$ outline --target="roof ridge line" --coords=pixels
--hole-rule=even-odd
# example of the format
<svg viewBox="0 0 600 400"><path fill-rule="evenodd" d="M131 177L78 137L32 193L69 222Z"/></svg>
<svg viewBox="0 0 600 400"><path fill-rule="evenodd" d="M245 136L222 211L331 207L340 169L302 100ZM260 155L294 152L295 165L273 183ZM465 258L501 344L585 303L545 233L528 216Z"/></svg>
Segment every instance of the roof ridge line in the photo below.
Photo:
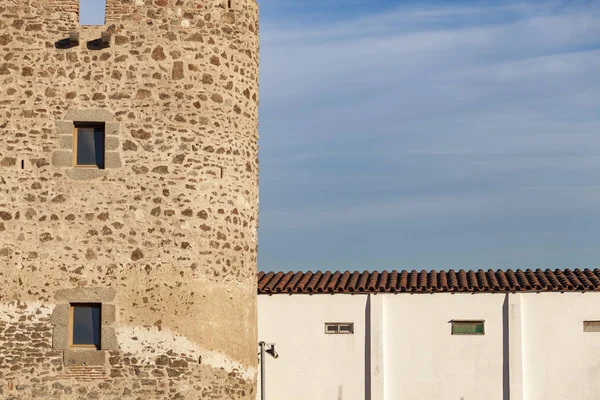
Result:
<svg viewBox="0 0 600 400"><path fill-rule="evenodd" d="M373 293L480 293L543 292L575 292L600 291L600 269L581 268L547 269L536 268L534 272L531 268L523 269L490 269L486 271L480 268L467 270L462 269L432 270L405 270L359 271L321 270L302 272L286 271L262 271L257 274L258 294L294 293L301 294L323 294L346 293L358 294Z"/></svg>

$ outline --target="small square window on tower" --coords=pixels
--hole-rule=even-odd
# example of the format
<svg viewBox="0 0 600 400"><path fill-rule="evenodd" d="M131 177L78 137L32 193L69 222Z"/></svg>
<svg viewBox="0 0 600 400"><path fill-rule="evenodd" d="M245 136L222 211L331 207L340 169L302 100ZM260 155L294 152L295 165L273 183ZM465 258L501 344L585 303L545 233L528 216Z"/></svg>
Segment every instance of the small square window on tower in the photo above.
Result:
<svg viewBox="0 0 600 400"><path fill-rule="evenodd" d="M73 146L74 164L75 167L86 167L104 169L105 149L105 132L104 125L93 125L75 124Z"/></svg>
<svg viewBox="0 0 600 400"><path fill-rule="evenodd" d="M70 309L70 315L69 330L70 342L69 344L71 348L86 348L100 350L101 314L101 304L93 303L87 303L85 304L71 304Z"/></svg>

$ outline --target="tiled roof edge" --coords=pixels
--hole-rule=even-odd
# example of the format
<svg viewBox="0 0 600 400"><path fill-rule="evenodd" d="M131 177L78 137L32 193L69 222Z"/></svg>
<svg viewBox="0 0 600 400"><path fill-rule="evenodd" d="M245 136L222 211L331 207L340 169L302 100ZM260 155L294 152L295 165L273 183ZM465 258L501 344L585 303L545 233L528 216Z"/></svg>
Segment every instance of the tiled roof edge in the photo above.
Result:
<svg viewBox="0 0 600 400"><path fill-rule="evenodd" d="M279 272L259 272L258 277L258 294L324 294L347 293L353 294L364 293L434 293L438 292L483 293L533 292L600 291L600 268L592 269L578 269L494 270L470 270L418 271L414 270L388 271L355 271Z"/></svg>

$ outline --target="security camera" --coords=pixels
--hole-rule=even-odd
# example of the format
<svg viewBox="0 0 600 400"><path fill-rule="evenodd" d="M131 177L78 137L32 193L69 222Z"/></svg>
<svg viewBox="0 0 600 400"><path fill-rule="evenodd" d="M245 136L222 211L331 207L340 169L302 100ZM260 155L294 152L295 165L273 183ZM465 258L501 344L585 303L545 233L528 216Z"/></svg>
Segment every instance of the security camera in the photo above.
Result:
<svg viewBox="0 0 600 400"><path fill-rule="evenodd" d="M261 348L261 351L263 351L271 356L276 359L280 356L279 355L275 350L275 344L273 343L266 343L262 341L258 343Z"/></svg>
<svg viewBox="0 0 600 400"><path fill-rule="evenodd" d="M273 358L277 359L279 356L279 355L274 349L274 347L272 347L268 349L265 351L273 357Z"/></svg>
<svg viewBox="0 0 600 400"><path fill-rule="evenodd" d="M276 359L280 356L278 354L275 350L272 349L268 349L266 352L272 356L272 357Z"/></svg>

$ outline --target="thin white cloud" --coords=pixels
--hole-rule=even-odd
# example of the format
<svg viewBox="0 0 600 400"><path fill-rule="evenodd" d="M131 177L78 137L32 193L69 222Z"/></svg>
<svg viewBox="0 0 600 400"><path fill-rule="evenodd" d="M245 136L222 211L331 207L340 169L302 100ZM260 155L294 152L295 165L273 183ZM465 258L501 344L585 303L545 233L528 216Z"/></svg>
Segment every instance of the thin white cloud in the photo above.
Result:
<svg viewBox="0 0 600 400"><path fill-rule="evenodd" d="M392 219L395 223L424 224L431 225L432 221L441 221L459 223L475 219L486 219L493 216L510 205L518 206L516 215L521 217L543 216L559 212L589 212L594 210L600 202L600 183L594 186L586 185L534 185L518 187L511 193L500 192L473 192L468 195L458 195L406 196L386 201L331 209L312 209L308 211L292 210L265 212L263 216L278 222L268 228L277 231L302 230L327 226L352 227L361 226ZM543 201L549 196L553 196L553 201L549 202Z"/></svg>

